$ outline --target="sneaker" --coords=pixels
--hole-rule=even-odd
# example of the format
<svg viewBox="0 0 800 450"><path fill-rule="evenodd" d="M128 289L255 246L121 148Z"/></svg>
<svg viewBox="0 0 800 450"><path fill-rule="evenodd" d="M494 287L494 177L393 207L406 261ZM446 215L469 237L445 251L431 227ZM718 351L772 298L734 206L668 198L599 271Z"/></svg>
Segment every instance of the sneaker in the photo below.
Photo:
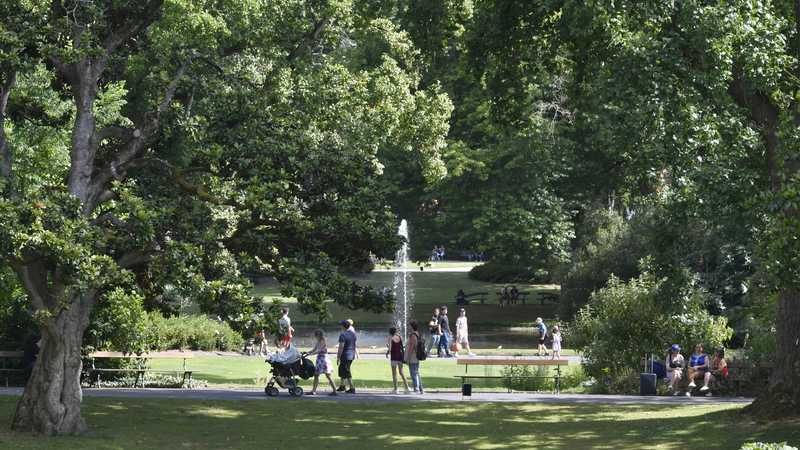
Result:
<svg viewBox="0 0 800 450"><path fill-rule="evenodd" d="M681 394L677 391L676 391L672 393L672 396L677 396Z"/></svg>
<svg viewBox="0 0 800 450"><path fill-rule="evenodd" d="M354 388L352 388L345 391L345 392L349 394L355 394L356 392Z"/></svg>
<svg viewBox="0 0 800 450"><path fill-rule="evenodd" d="M688 392L688 390L685 394L685 396L690 397L691 397L691 392Z"/></svg>
<svg viewBox="0 0 800 450"><path fill-rule="evenodd" d="M311 396L317 395L317 393L313 391L309 392L308 391L307 395L313 395Z"/></svg>
<svg viewBox="0 0 800 450"><path fill-rule="evenodd" d="M405 389L404 392L405 395L407 395L411 393L412 392L408 389Z"/></svg>
<svg viewBox="0 0 800 450"><path fill-rule="evenodd" d="M423 390L419 390L419 392L417 392L421 395L425 393L424 392Z"/></svg>
<svg viewBox="0 0 800 450"><path fill-rule="evenodd" d="M700 388L701 393L702 392L704 392L709 390L709 387L706 385L705 385Z"/></svg>
<svg viewBox="0 0 800 450"><path fill-rule="evenodd" d="M398 394L398 390L397 389L393 389L391 392L391 394Z"/></svg>
<svg viewBox="0 0 800 450"><path fill-rule="evenodd" d="M413 391L414 394L417 394L421 392L416 388L414 388Z"/></svg>
<svg viewBox="0 0 800 450"><path fill-rule="evenodd" d="M337 389L338 392L343 392L345 391L345 387L343 386L339 386Z"/></svg>
<svg viewBox="0 0 800 450"><path fill-rule="evenodd" d="M472 356L476 356L476 354L471 352L467 355Z"/></svg>
<svg viewBox="0 0 800 450"><path fill-rule="evenodd" d="M709 392L704 396L707 397L711 397L714 395L710 392Z"/></svg>
<svg viewBox="0 0 800 450"><path fill-rule="evenodd" d="M688 384L688 387L692 388L696 387L696 385L694 381L693 381Z"/></svg>

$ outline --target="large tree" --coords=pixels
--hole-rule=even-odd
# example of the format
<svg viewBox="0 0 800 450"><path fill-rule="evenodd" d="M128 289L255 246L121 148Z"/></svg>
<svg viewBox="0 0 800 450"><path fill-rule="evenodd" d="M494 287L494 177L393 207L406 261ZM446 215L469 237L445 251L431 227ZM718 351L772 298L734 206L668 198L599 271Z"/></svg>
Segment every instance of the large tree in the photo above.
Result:
<svg viewBox="0 0 800 450"><path fill-rule="evenodd" d="M379 182L382 152L407 152L422 167L435 166L450 111L448 99L433 89L420 90L417 70L388 50L366 65L358 40L382 24L356 18L349 2L306 1L74 0L27 0L0 5L4 17L0 37L0 149L1 153L0 248L3 264L11 267L26 293L42 334L41 354L16 410L13 428L48 434L82 433L87 426L80 412L81 341L92 311L112 290L118 302L121 291L157 297L167 288L196 296L202 307L233 323L259 313L257 302L247 296L244 269L273 275L298 297L304 311L325 314L325 303L331 299L349 307L387 309L386 299L348 283L339 270L365 264L371 252L388 253L396 244L394 216L386 205L386 190ZM403 33L383 37L387 49L407 47Z"/></svg>

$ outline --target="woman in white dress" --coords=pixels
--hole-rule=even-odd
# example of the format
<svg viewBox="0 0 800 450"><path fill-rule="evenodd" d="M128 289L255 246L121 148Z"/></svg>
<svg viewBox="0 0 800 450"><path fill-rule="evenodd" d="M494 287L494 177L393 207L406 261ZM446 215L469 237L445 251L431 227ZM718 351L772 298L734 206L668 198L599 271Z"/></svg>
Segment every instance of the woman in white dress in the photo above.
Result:
<svg viewBox="0 0 800 450"><path fill-rule="evenodd" d="M468 338L468 326L466 314L465 309L461 308L459 314L459 316L456 321L456 344L461 346L461 348L467 352L470 357L475 355L471 350ZM458 356L458 351L456 351L455 355ZM458 350L458 347L455 348Z"/></svg>

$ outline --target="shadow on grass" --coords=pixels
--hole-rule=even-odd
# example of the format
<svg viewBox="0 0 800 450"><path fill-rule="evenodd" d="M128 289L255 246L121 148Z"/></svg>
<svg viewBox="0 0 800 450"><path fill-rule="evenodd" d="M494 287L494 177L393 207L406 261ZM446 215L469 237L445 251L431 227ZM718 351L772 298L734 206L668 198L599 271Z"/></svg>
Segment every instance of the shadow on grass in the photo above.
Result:
<svg viewBox="0 0 800 450"><path fill-rule="evenodd" d="M712 448L736 449L744 442L755 440L800 442L800 428L797 423L753 424L736 414L737 406L579 405L495 404L461 402L450 404L419 402L341 402L300 399L249 402L87 398L84 413L93 429L92 437L43 439L9 432L8 427L16 398L0 398L0 444L4 448L135 448L139 449L180 448L298 448L387 448L392 447L427 448L435 438L437 449L474 448Z"/></svg>

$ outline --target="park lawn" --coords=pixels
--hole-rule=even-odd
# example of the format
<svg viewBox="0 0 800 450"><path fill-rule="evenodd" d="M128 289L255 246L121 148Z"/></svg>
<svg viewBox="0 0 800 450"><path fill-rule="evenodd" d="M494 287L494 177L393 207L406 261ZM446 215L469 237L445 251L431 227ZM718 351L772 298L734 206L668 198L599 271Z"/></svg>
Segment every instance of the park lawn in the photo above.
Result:
<svg viewBox="0 0 800 450"><path fill-rule="evenodd" d="M270 375L270 367L262 357L210 356L194 358L188 361L188 366L193 372L193 379L207 381L210 387L236 387L243 388L264 387ZM465 373L465 366L457 366L454 359L443 359L433 358L423 362L421 366L421 374L424 386L428 389L456 390L460 388L460 379L454 377ZM355 360L352 367L356 388L371 388L388 389L392 387L390 366L387 359L364 359ZM151 360L151 369L169 370L180 366L180 360L162 359ZM469 373L475 375L500 375L501 366L487 366L485 367L471 367ZM476 389L501 386L498 380L474 381ZM563 372L580 370L579 365L568 367ZM312 380L302 381L301 386L310 388ZM408 376L407 366L403 372Z"/></svg>
<svg viewBox="0 0 800 450"><path fill-rule="evenodd" d="M85 398L83 411L92 432L84 437L43 438L9 431L9 427L17 397L0 397L0 448L25 450L70 449L305 449L316 448L352 450L356 448L519 449L533 448L562 449L602 448L611 449L670 449L701 448L738 449L742 443L756 440L800 444L800 424L793 422L757 424L738 413L739 405L689 405L683 406L639 405L502 403L399 401L340 401L308 398L243 401L202 401L173 399Z"/></svg>
<svg viewBox="0 0 800 450"><path fill-rule="evenodd" d="M459 288L467 293L478 292L488 292L486 305L472 303L467 307L471 325L502 325L506 326L530 324L538 317L549 318L555 317L557 306L551 303L540 305L535 294L541 292L559 292L559 285L517 285L521 291L533 293L528 297L532 300L525 305L514 305L503 308L498 307L496 292L502 289L504 284L487 283L470 279L466 272L413 272L413 284L415 296L412 316L419 321L427 321L434 306L445 304L455 307L455 296ZM354 311L331 304L330 310L334 319L348 317L361 324L385 324L391 322L391 314L376 314L364 311ZM296 299L281 297L279 285L275 282L267 282L256 285L253 291L255 296L263 297L267 302L277 298L289 304L296 303ZM391 288L394 274L390 272L373 272L367 275L353 278L360 283L370 285L376 288L387 287ZM316 317L303 315L298 311L292 311L292 318L295 323L316 323Z"/></svg>

